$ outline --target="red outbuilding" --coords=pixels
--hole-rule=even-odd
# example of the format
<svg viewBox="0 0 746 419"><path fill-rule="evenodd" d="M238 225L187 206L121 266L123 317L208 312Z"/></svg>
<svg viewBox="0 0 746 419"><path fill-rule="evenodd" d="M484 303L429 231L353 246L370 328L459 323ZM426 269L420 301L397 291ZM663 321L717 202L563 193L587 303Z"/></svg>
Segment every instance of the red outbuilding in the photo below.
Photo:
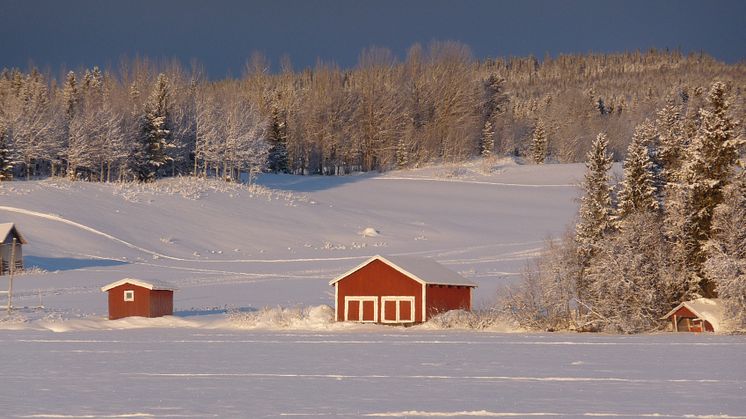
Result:
<svg viewBox="0 0 746 419"><path fill-rule="evenodd" d="M159 281L126 278L104 286L100 289L104 292L108 292L109 318L111 320L132 316L149 317L158 317L173 314L173 294L175 287Z"/></svg>
<svg viewBox="0 0 746 419"><path fill-rule="evenodd" d="M718 299L699 298L691 301L682 302L663 317L661 319L670 321L670 330L677 332L712 332L719 331L723 317L724 310Z"/></svg>
<svg viewBox="0 0 746 419"><path fill-rule="evenodd" d="M335 288L335 317L337 321L351 321L371 323L398 324L421 323L440 313L456 309L471 310L471 294L476 285L431 259L418 257L390 256L385 257L377 255L330 282Z"/></svg>

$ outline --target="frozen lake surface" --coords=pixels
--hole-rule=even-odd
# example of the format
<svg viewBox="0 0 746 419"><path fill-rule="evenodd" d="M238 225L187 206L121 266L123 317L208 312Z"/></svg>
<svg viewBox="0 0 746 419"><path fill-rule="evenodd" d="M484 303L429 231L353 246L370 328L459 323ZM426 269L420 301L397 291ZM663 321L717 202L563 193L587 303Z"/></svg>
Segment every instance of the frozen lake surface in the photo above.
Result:
<svg viewBox="0 0 746 419"><path fill-rule="evenodd" d="M577 334L502 334L372 327L365 331L307 332L267 332L176 328L54 333L34 330L4 331L0 337L0 352L4 361L0 398L3 418L250 417L310 416L315 417L422 417L435 416L494 417L652 417L675 418L746 418L746 340L741 336L670 334L635 336L616 336Z"/></svg>

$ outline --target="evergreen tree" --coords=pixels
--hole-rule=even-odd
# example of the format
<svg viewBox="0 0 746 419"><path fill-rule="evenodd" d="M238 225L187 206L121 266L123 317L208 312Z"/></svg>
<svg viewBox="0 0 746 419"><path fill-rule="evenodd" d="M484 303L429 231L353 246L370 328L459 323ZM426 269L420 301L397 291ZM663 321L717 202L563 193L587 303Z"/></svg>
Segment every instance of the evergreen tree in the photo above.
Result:
<svg viewBox="0 0 746 419"><path fill-rule="evenodd" d="M642 212L630 213L624 221L624 228L609 235L597 248L596 253L585 271L590 289L588 300L592 309L586 315L587 329L600 330L617 333L630 333L654 330L660 323L659 319L676 303L677 272L670 260L670 245L665 238L659 216L651 211Z"/></svg>
<svg viewBox="0 0 746 419"><path fill-rule="evenodd" d="M621 183L621 189L618 196L618 217L623 220L631 214L658 210L659 204L654 179L654 169L650 154L649 145L653 126L646 120L636 128L632 141L629 146L624 164L624 177Z"/></svg>
<svg viewBox="0 0 746 419"><path fill-rule="evenodd" d="M138 154L138 175L141 180L153 180L158 174L158 170L172 160L167 151L172 148L169 112L170 102L168 80L162 72L158 77L154 89L146 102L142 119L142 147Z"/></svg>
<svg viewBox="0 0 746 419"><path fill-rule="evenodd" d="M538 121L535 127L530 147L530 153L532 162L536 164L543 164L546 160L548 148L548 141L546 131L542 122Z"/></svg>
<svg viewBox="0 0 746 419"><path fill-rule="evenodd" d="M711 237L714 210L723 200L723 188L728 184L739 156L739 149L744 143L736 133L737 123L732 121L727 114L729 105L724 82L715 82L712 87L707 98L708 108L700 110L701 125L687 152L687 158L681 170L680 183L676 185L675 199L672 205L673 234L677 243L677 251L688 270L686 298L699 296L712 297L714 293L714 282L703 273L703 265L706 259L704 246Z"/></svg>
<svg viewBox="0 0 746 419"><path fill-rule="evenodd" d="M479 152L482 157L488 157L492 155L495 147L493 121L495 116L502 112L503 104L507 101L507 97L503 92L505 80L494 73L492 73L482 81L482 92L483 96L482 109L482 129L479 141Z"/></svg>
<svg viewBox="0 0 746 419"><path fill-rule="evenodd" d="M68 122L74 117L78 102L79 102L79 95L77 83L74 71L69 71L66 77L63 89L63 97L65 117Z"/></svg>
<svg viewBox="0 0 746 419"><path fill-rule="evenodd" d="M576 240L580 257L583 264L588 262L603 239L605 234L612 229L612 215L611 188L608 174L612 164L612 156L607 153L608 141L605 134L600 133L592 144L591 150L587 153L586 172L582 187L584 191L579 212L579 221L576 227Z"/></svg>
<svg viewBox="0 0 746 419"><path fill-rule="evenodd" d="M492 156L494 152L495 145L494 138L495 133L492 124L490 120L486 120L483 127L482 132L481 150L480 151L481 156L486 158Z"/></svg>
<svg viewBox="0 0 746 419"><path fill-rule="evenodd" d="M409 152L407 144L403 136L398 139L397 144L396 154L397 168L403 168L407 167L410 163L409 158Z"/></svg>
<svg viewBox="0 0 746 419"><path fill-rule="evenodd" d="M12 172L14 164L14 160L12 157L12 151L10 143L10 138L8 130L4 125L0 125L0 181L7 181L12 180Z"/></svg>
<svg viewBox="0 0 746 419"><path fill-rule="evenodd" d="M286 115L273 105L268 136L268 141L270 146L269 153L268 170L274 173L289 173L287 143L288 139L287 126L287 120Z"/></svg>
<svg viewBox="0 0 746 419"><path fill-rule="evenodd" d="M681 106L676 105L672 100L668 100L665 106L657 112L656 127L658 135L656 143L656 153L654 163L656 167L656 171L659 175L659 187L665 189L666 183L675 182L682 166L684 154L687 144L687 138L684 133L683 119L681 112Z"/></svg>
<svg viewBox="0 0 746 419"><path fill-rule="evenodd" d="M708 243L707 248L708 259L705 265L705 271L709 277L714 279L718 296L725 306L727 316L732 322L731 327L735 329L746 330L746 229L742 228L746 225L746 172L741 172L733 183L725 189L725 200L717 207L713 220L712 240Z"/></svg>

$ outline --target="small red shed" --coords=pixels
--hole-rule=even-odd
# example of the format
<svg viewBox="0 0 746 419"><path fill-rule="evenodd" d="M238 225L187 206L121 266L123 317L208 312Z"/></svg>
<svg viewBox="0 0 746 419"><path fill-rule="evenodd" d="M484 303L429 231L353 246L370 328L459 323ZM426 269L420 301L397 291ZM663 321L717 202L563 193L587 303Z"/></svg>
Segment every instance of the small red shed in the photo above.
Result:
<svg viewBox="0 0 746 419"><path fill-rule="evenodd" d="M456 309L471 310L471 290L477 286L455 272L448 269L434 260L420 257L376 255L348 272L329 282L335 289L335 321L351 321L371 323L398 324L421 323L442 312Z"/></svg>
<svg viewBox="0 0 746 419"><path fill-rule="evenodd" d="M711 332L718 331L723 317L723 309L718 299L699 298L694 300L683 302L673 309L661 319L671 321L670 329L675 332L702 332L706 331Z"/></svg>
<svg viewBox="0 0 746 419"><path fill-rule="evenodd" d="M113 320L131 316L150 317L158 317L173 314L173 293L175 289L172 285L160 281L126 278L107 285L101 288L103 292L108 292L109 319Z"/></svg>

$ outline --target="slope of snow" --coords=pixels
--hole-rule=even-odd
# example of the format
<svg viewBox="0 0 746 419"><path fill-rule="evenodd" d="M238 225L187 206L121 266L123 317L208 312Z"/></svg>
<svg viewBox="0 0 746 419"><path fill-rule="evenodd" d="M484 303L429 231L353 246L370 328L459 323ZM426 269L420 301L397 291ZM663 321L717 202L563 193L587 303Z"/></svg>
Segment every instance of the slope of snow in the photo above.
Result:
<svg viewBox="0 0 746 419"><path fill-rule="evenodd" d="M583 165L520 166L506 160L487 167L481 162L454 168L440 166L376 175L365 174L342 177L262 176L257 187L252 188L215 181L201 181L188 178L162 180L152 185L72 182L58 179L0 184L0 222L14 222L30 243L23 248L27 264L47 271L18 276L15 285L17 306L44 306L50 312L69 317L106 316L106 299L99 287L126 277L168 281L176 286L175 311L208 312L216 308L257 309L266 306L314 306L333 303L328 281L375 254L415 255L433 258L479 285L474 294L476 307L492 305L498 287L515 279L549 236L561 233L576 211L577 183L584 171Z"/></svg>

